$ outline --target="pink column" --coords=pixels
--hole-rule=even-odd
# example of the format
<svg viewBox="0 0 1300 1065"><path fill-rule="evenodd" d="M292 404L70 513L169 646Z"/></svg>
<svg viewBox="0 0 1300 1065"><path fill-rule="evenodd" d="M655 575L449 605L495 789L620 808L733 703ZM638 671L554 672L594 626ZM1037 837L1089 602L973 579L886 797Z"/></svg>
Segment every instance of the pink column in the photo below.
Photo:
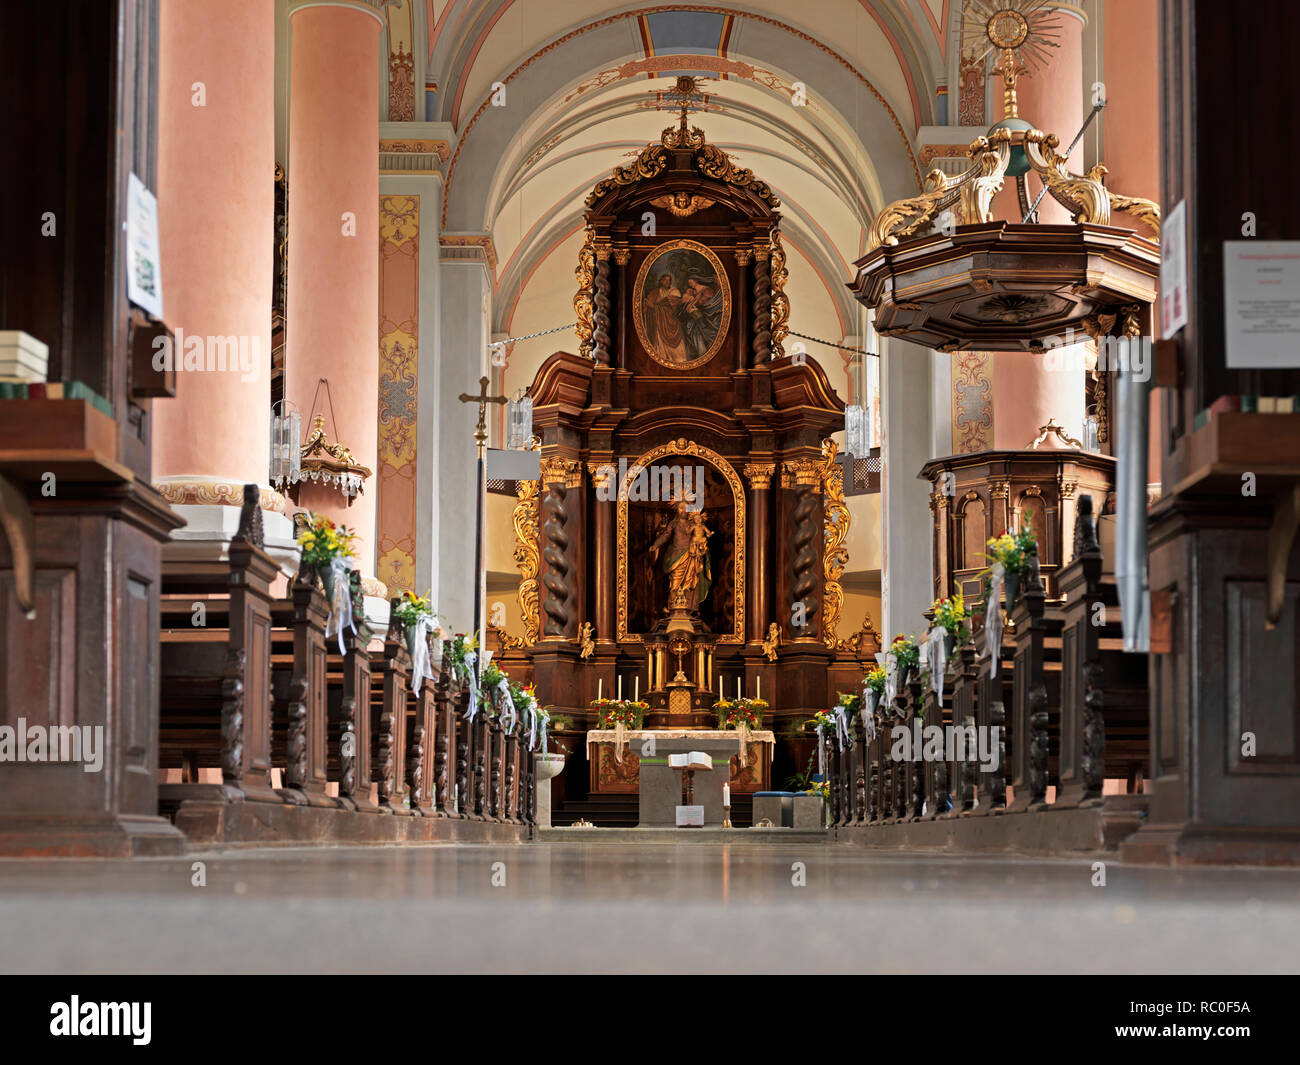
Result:
<svg viewBox="0 0 1300 1065"><path fill-rule="evenodd" d="M1160 201L1159 58L1159 0L1126 0L1121 18L1118 11L1108 12L1103 32L1104 70L1108 107L1103 113L1103 160L1108 169L1107 187L1120 193ZM1153 388L1150 405L1148 482L1159 483L1161 474L1162 416L1160 396ZM1116 214L1113 223L1149 234L1149 229L1126 214ZM1154 307L1158 319L1159 300Z"/></svg>
<svg viewBox="0 0 1300 1065"><path fill-rule="evenodd" d="M378 351L378 39L381 22L373 9L359 0L354 7L341 2L300 8L291 13L290 142L288 178L289 242L287 312L286 395L300 410L306 432L319 379L328 378L339 442L350 448L356 461L374 471L377 467ZM359 532L358 561L363 576L374 575L377 481L373 475L349 508L339 492L313 485L301 489L299 505L329 516ZM327 432L333 437L333 421L325 404ZM318 403L327 404L323 387Z"/></svg>
<svg viewBox="0 0 1300 1065"><path fill-rule="evenodd" d="M1039 428L1053 418L1074 438L1080 435L1084 413L1084 381L1082 372L1049 371L1042 356L1028 353L998 352L993 355L994 375L993 447L1000 449L1024 449L1035 437ZM1058 5L1059 48L1051 50L1048 62L1017 81L1018 115L1044 132L1055 133L1060 141L1057 151L1064 152L1077 132L1083 118L1082 53L1083 15L1073 4ZM1009 178L994 203L998 217L1021 222L1014 179ZM1070 214L1048 194L1039 205L1039 221L1044 224L1070 224ZM1082 169L1082 141L1069 158L1069 167L1077 173ZM1032 170L1028 177L1030 203L1041 189L1038 177ZM999 79L997 117L1004 117Z"/></svg>
<svg viewBox="0 0 1300 1065"><path fill-rule="evenodd" d="M251 373L216 370L179 372L177 398L153 405L154 478L168 500L178 504L240 503L242 483L268 484L270 331L274 232L274 0L228 0L224 3L171 3L160 6L158 196L165 320L182 338L181 359L193 337L203 341L204 354L233 340L250 354Z"/></svg>
<svg viewBox="0 0 1300 1065"><path fill-rule="evenodd" d="M1019 117L1031 123L1039 130L1056 134L1060 142L1057 151L1064 152L1078 131L1085 113L1082 79L1082 41L1084 18L1081 9L1071 4L1056 5L1059 47L1050 50L1046 64L1019 78L1016 85ZM1020 222L1021 216L1015 191L1015 179L1008 178L1002 191L994 200L996 217ZM1070 223L1069 213L1048 194L1039 205L1039 220L1047 224ZM994 110L999 120L1005 117L1001 76L994 73L996 88ZM1082 170L1083 146L1082 142L1069 157L1069 168L1077 173ZM1041 187L1038 177L1031 170L1028 180L1030 203L1036 197Z"/></svg>

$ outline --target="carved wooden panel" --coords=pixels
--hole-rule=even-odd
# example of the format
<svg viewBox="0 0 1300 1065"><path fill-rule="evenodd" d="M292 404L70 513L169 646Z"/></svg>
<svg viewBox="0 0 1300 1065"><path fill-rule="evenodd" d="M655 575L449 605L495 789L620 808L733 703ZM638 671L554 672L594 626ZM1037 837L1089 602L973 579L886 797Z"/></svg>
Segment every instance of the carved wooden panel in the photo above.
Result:
<svg viewBox="0 0 1300 1065"><path fill-rule="evenodd" d="M1227 611L1226 616L1227 707L1225 743L1230 774L1300 773L1300 664L1297 659L1300 635L1300 582L1288 582L1281 620L1271 632L1265 626L1266 582L1237 580L1226 582ZM1253 739L1255 754L1242 755L1248 733Z"/></svg>
<svg viewBox="0 0 1300 1065"><path fill-rule="evenodd" d="M21 715L32 725L71 725L76 723L75 684L77 667L75 631L76 611L76 573L70 569L36 569L34 597L39 624L26 618L14 593L12 570L0 571L0 646L5 664L0 722L13 725Z"/></svg>

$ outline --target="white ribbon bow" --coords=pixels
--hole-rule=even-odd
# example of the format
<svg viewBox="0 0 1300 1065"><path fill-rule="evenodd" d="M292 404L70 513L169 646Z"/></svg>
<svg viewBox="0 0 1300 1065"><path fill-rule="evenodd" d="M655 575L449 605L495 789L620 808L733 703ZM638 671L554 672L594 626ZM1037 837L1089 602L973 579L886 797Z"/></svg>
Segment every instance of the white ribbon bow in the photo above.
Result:
<svg viewBox="0 0 1300 1065"><path fill-rule="evenodd" d="M469 701L466 713L464 718L473 722L478 712L479 706L479 698L475 668L477 660L477 654L473 651L466 651L461 668L463 680L467 680L469 687Z"/></svg>
<svg viewBox="0 0 1300 1065"><path fill-rule="evenodd" d="M935 626L928 631L924 648L925 662L930 675L930 684L941 706L943 701L946 667L950 654L948 643L951 637L946 628Z"/></svg>
<svg viewBox="0 0 1300 1065"><path fill-rule="evenodd" d="M833 709L835 719L837 748L842 751L849 737L848 730L848 714L845 706L837 704Z"/></svg>
<svg viewBox="0 0 1300 1065"><path fill-rule="evenodd" d="M892 713L894 701L898 693L899 679L897 675L898 662L893 651L886 653L884 665L886 680L884 696L887 709Z"/></svg>
<svg viewBox="0 0 1300 1065"><path fill-rule="evenodd" d="M413 641L412 652L412 673L411 690L419 696L424 679L434 680L427 637L435 624L432 615L422 613L412 628Z"/></svg>
<svg viewBox="0 0 1300 1065"><path fill-rule="evenodd" d="M995 562L992 566L988 601L986 607L984 624L985 646L985 653L991 660L991 676L996 677L1000 656L1001 633L1003 628L1000 605L1000 598L1004 581L1004 568L1001 563Z"/></svg>
<svg viewBox="0 0 1300 1065"><path fill-rule="evenodd" d="M862 713L866 743L870 744L876 737L877 731L874 713L877 707L878 695L874 689L864 688L863 694Z"/></svg>
<svg viewBox="0 0 1300 1065"><path fill-rule="evenodd" d="M495 688L501 697L503 708L501 715L502 726L508 732L514 728L518 720L518 714L509 690L508 678L503 676Z"/></svg>
<svg viewBox="0 0 1300 1065"><path fill-rule="evenodd" d="M329 616L327 620L325 632L326 639L337 635L340 656L347 656L343 637L346 631L356 632L356 628L352 614L352 601L349 577L350 567L343 557L335 557L330 560L330 570L332 577L332 592Z"/></svg>
<svg viewBox="0 0 1300 1065"><path fill-rule="evenodd" d="M819 727L817 748L818 760L818 774L824 781L825 777L825 737L823 732Z"/></svg>

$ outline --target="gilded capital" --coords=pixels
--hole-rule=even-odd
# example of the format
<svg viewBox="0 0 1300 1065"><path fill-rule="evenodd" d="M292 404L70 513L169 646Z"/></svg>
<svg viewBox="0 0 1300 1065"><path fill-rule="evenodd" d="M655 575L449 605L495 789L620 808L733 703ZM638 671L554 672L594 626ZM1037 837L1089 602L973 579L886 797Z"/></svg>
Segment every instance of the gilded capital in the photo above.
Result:
<svg viewBox="0 0 1300 1065"><path fill-rule="evenodd" d="M782 465L782 488L805 487L813 487L820 484L821 476L821 463L813 459L796 459L785 461Z"/></svg>
<svg viewBox="0 0 1300 1065"><path fill-rule="evenodd" d="M769 490L775 469L775 463L753 463L743 465L742 472L752 489L759 490Z"/></svg>
<svg viewBox="0 0 1300 1065"><path fill-rule="evenodd" d="M559 484L567 488L576 488L581 486L582 480L582 470L581 463L576 458L552 457L541 460L541 474L542 482L547 485Z"/></svg>

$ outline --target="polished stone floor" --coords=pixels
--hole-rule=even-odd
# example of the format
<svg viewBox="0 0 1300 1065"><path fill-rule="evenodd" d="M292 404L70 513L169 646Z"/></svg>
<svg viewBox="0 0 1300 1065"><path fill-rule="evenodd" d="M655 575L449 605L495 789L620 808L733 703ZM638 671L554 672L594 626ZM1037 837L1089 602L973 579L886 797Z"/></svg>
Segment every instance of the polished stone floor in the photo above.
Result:
<svg viewBox="0 0 1300 1065"><path fill-rule="evenodd" d="M519 846L442 845L381 849L275 849L129 862L0 860L0 972L422 973L427 972L954 972L1237 972L1296 973L1300 963L1300 871L1248 869L1178 871L1107 863L1105 886L1094 886L1093 860L1038 860L889 855L816 841L765 844L537 843Z"/></svg>

